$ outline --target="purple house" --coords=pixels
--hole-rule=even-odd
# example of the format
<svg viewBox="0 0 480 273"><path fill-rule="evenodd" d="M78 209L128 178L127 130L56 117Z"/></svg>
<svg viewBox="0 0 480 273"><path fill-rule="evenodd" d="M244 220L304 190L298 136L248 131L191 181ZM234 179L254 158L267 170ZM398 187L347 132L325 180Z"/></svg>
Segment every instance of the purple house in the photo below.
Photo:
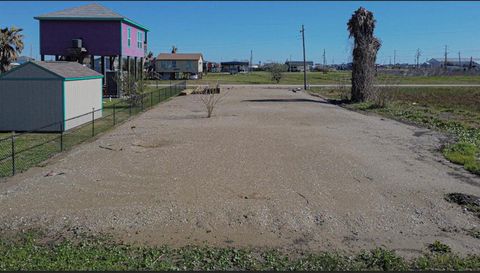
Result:
<svg viewBox="0 0 480 273"><path fill-rule="evenodd" d="M144 58L147 48L147 37L148 29L141 25L99 4L90 4L83 6L65 9L61 11L49 13L35 17L40 22L40 50L41 60L45 60L45 56L55 56L55 60L77 61L81 63L89 63L92 69L95 69L95 57L100 57L100 72L105 75L107 87L104 96L120 96L113 79L114 72L106 74L106 59L111 71L121 71L126 70L134 74L136 78L142 76Z"/></svg>

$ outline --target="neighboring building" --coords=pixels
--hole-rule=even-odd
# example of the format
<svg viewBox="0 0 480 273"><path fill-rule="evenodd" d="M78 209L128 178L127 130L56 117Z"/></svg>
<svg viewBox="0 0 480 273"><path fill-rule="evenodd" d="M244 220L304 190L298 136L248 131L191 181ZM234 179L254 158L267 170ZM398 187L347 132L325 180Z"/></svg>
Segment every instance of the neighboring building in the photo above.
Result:
<svg viewBox="0 0 480 273"><path fill-rule="evenodd" d="M212 62L208 61L204 61L204 70L205 72L212 73L221 72L221 67L220 63Z"/></svg>
<svg viewBox="0 0 480 273"><path fill-rule="evenodd" d="M467 58L447 58L447 68L456 69L472 68L476 68L480 66L479 63L479 59ZM433 58L426 62L427 63L422 64L423 67L432 68L444 68L445 64L445 58Z"/></svg>
<svg viewBox="0 0 480 273"><path fill-rule="evenodd" d="M35 61L35 59L31 57L25 56L21 56L17 58L16 63L21 64L31 61Z"/></svg>
<svg viewBox="0 0 480 273"><path fill-rule="evenodd" d="M0 131L41 131L45 132L64 131L88 122L92 120L92 114L85 115L93 109L101 110L95 112L94 118L100 118L102 114L102 75L87 67L75 62L28 62L0 75ZM81 115L85 116L75 118Z"/></svg>
<svg viewBox="0 0 480 273"><path fill-rule="evenodd" d="M90 63L91 68L95 70L95 56L101 57L100 72L105 76L105 62L109 61L109 67L113 68L116 62L116 70L121 71L125 62L132 65L125 65L126 69L137 77L143 72L143 58L147 49L147 37L148 29L124 16L98 4L91 4L83 6L65 9L61 11L49 13L35 17L40 23L40 49L41 61L45 60L46 55L55 56L55 60L77 61L81 63ZM112 90L107 86L106 96L120 96L119 90Z"/></svg>
<svg viewBox="0 0 480 273"><path fill-rule="evenodd" d="M303 72L304 70L304 62L302 61L287 61L284 63L288 66L287 71L292 72L299 72L299 71ZM311 71L313 67L313 62L311 61L307 61L306 63L306 67L307 71Z"/></svg>
<svg viewBox="0 0 480 273"><path fill-rule="evenodd" d="M233 61L231 62L221 62L221 71L223 72L236 73L248 71L249 67L249 62L239 61Z"/></svg>
<svg viewBox="0 0 480 273"><path fill-rule="evenodd" d="M193 75L197 75L200 79L203 74L203 55L200 53L160 53L156 59L156 72L160 74L161 79L171 79L171 80L184 78L188 78Z"/></svg>

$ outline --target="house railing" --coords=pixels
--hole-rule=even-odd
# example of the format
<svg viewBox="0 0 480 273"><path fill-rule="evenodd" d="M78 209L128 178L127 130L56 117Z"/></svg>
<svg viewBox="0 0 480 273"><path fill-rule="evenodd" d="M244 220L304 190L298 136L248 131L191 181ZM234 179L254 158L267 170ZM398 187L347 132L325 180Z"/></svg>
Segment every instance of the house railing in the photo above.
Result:
<svg viewBox="0 0 480 273"><path fill-rule="evenodd" d="M134 98L121 99L112 103L106 103L102 109L96 109L78 116L50 124L25 132L18 133L12 132L7 134L2 138L0 133L0 177L12 176L35 166L56 154L72 148L72 147L114 127L127 120L131 117L152 107L159 103L177 95L186 88L186 82L185 81L161 88L155 88L155 90L141 94ZM64 126L73 123L80 121L84 123L69 130L64 131ZM86 117L90 120L85 122ZM46 131L56 131L54 132L44 132Z"/></svg>

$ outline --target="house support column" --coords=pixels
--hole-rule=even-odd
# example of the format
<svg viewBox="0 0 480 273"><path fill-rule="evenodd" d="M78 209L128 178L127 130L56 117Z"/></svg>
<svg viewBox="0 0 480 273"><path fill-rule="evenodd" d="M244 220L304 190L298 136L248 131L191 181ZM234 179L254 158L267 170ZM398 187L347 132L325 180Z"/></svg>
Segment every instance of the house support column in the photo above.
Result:
<svg viewBox="0 0 480 273"><path fill-rule="evenodd" d="M126 64L127 68L128 76L130 76L130 71L131 73L130 66L130 56L127 56L126 60L127 66Z"/></svg>
<svg viewBox="0 0 480 273"><path fill-rule="evenodd" d="M118 57L118 70L117 75L118 77L122 77L123 75L122 71L123 67L123 58L120 54ZM117 94L119 98L120 96L121 98L122 94L121 86L117 84Z"/></svg>
<svg viewBox="0 0 480 273"><path fill-rule="evenodd" d="M144 59L142 56L140 59L140 76L143 81L144 78L144 74L143 76L144 72Z"/></svg>
<svg viewBox="0 0 480 273"><path fill-rule="evenodd" d="M105 70L105 56L101 56L100 62L101 68L101 73L103 76L102 81L104 87L105 85L105 79L106 75Z"/></svg>
<svg viewBox="0 0 480 273"><path fill-rule="evenodd" d="M134 76L135 80L138 80L138 66L137 57L134 57Z"/></svg>
<svg viewBox="0 0 480 273"><path fill-rule="evenodd" d="M92 70L95 70L95 61L94 63L95 60L94 55L91 55L90 58L90 62L91 64L90 65Z"/></svg>

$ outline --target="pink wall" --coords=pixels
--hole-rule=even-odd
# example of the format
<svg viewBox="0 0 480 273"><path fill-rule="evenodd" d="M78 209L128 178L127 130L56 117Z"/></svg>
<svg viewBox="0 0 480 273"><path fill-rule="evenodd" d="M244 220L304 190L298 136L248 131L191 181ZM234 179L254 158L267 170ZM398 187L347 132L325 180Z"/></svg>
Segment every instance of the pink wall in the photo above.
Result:
<svg viewBox="0 0 480 273"><path fill-rule="evenodd" d="M137 43L137 39L138 35L137 32L142 32L143 37L143 41L146 41L146 34L144 30L139 29L132 25L123 22L121 23L122 33L122 55L125 56L140 57L144 57L145 53L145 44L142 45L142 48L138 48ZM128 46L128 28L132 29L131 30L131 43L129 48Z"/></svg>

